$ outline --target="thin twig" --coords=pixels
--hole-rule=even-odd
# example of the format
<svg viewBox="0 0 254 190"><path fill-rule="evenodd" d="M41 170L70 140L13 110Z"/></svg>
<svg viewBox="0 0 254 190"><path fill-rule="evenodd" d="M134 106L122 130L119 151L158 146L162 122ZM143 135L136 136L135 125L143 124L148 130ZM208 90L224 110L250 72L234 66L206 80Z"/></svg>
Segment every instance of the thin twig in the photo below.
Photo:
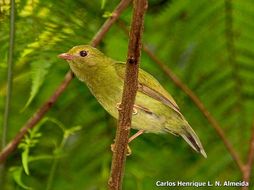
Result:
<svg viewBox="0 0 254 190"><path fill-rule="evenodd" d="M141 50L141 42L143 30L144 15L148 5L147 0L134 0L134 4L132 20L130 33L130 37L128 49L128 53L126 65L125 77L122 97L121 108L119 111L119 116L114 148L112 161L111 172L110 177L108 182L110 190L118 190L122 189L122 181L124 173L125 164L127 147L131 124L133 110L133 106L135 101L135 97L138 89L138 74L139 62Z"/></svg>
<svg viewBox="0 0 254 190"><path fill-rule="evenodd" d="M2 139L2 149L6 144L6 136L8 127L9 119L10 105L11 101L12 87L13 69L13 59L14 47L15 29L15 0L12 0L11 3L10 23L9 44L8 59L7 63L8 67L7 80L7 88L5 105L5 109L4 116L3 120L4 120L3 126Z"/></svg>
<svg viewBox="0 0 254 190"><path fill-rule="evenodd" d="M171 69L167 67L165 63L161 62L149 49L146 45L143 45L143 49L146 54L155 62L174 83L177 87L178 87L191 99L208 121L215 130L218 135L222 140L225 146L241 171L243 173L244 169L244 165L239 156L232 145L227 138L219 123L218 122L211 114L202 102L194 92L177 77ZM122 29L123 29L126 34L128 34L128 29L127 29L125 24L121 21L117 22Z"/></svg>
<svg viewBox="0 0 254 190"><path fill-rule="evenodd" d="M3 120L2 137L2 141L1 146L3 149L6 145L7 134L9 123L9 117L11 101L12 90L13 76L13 60L14 48L15 28L15 0L11 0L11 5L10 3L11 8L10 13L10 23L9 42L8 60L7 63L8 67L7 76L7 88L5 104L4 116ZM3 186L5 166L3 162L1 165L0 163L0 186Z"/></svg>
<svg viewBox="0 0 254 190"><path fill-rule="evenodd" d="M251 137L249 149L248 156L247 166L249 167L249 171L251 171L252 166L253 168L254 156L254 124L253 122L252 133L252 137Z"/></svg>
<svg viewBox="0 0 254 190"><path fill-rule="evenodd" d="M250 182L251 176L251 172L253 167L254 157L254 120L253 122L252 129L252 133L250 141L249 150L248 149L247 159L244 170L242 178L243 178L243 181L248 182ZM250 188L248 187L243 187L242 190L247 190Z"/></svg>
<svg viewBox="0 0 254 190"><path fill-rule="evenodd" d="M16 135L6 147L1 151L0 156L0 163L4 162L9 155L14 151L21 140L27 132L28 130L32 128L38 123L57 100L59 96L63 93L73 78L73 74L70 70L65 76L64 80L58 87L51 97L43 104L27 122ZM107 19L103 25L97 33L93 39L90 44L95 47L102 39L105 35L109 29L117 19L125 8L126 8L131 1L132 0L122 0L113 12L114 17L113 15L112 17Z"/></svg>

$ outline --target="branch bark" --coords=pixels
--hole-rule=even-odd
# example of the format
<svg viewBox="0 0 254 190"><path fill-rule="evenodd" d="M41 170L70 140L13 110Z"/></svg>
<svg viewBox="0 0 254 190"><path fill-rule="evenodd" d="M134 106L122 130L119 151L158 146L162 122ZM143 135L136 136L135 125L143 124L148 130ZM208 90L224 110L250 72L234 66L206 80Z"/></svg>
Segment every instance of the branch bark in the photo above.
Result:
<svg viewBox="0 0 254 190"><path fill-rule="evenodd" d="M250 141L249 149L246 163L244 169L244 171L242 177L243 181L249 182L250 183L251 176L251 172L253 167L254 157L254 120L253 122L252 131L252 135ZM248 187L243 187L242 190L247 190L250 188Z"/></svg>
<svg viewBox="0 0 254 190"><path fill-rule="evenodd" d="M15 0L11 0L10 5L11 9L10 10L10 22L9 41L8 59L7 62L8 67L7 76L7 83L6 96L4 113L3 120L2 135L2 139L1 148L4 148L6 145L6 138L8 133L9 123L9 118L11 106L12 89L13 77L13 66L14 50L15 30ZM4 163L2 164L0 164L0 186L2 186L4 181L5 175L5 167Z"/></svg>
<svg viewBox="0 0 254 190"><path fill-rule="evenodd" d="M6 138L9 122L9 117L11 100L12 90L13 71L13 66L14 48L15 29L15 0L12 0L11 2L10 21L9 43L8 58L7 65L8 65L7 84L6 98L5 105L4 116L3 120L4 120L3 124L2 139L2 149L6 144Z"/></svg>
<svg viewBox="0 0 254 190"><path fill-rule="evenodd" d="M131 125L132 116L133 110L133 106L135 101L135 97L138 89L138 72L139 64L141 49L143 26L145 12L148 6L147 0L134 0L134 4L132 20L130 34L130 38L129 42L125 76L122 98L121 107L119 110L119 118L116 133L115 143L113 153L111 172L108 184L110 190L118 190L122 189L122 182L124 171L128 141Z"/></svg>
<svg viewBox="0 0 254 190"><path fill-rule="evenodd" d="M68 71L63 81L58 87L51 97L41 106L27 122L20 130L16 135L2 151L1 150L0 157L0 163L4 162L11 153L15 150L17 146L29 129L33 128L43 117L50 109L57 100L60 95L64 92L74 76L72 72ZM113 16L106 20L102 27L100 29L97 33L92 40L90 44L93 46L97 46L113 24L119 17L125 8L130 4L131 0L122 0L118 5L113 12Z"/></svg>

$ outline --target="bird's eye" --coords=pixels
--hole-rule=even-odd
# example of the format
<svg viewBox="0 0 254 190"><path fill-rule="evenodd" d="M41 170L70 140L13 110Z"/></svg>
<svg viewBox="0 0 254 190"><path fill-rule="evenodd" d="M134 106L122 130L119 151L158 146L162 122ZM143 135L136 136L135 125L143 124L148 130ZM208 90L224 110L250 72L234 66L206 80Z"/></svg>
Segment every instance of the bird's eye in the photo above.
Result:
<svg viewBox="0 0 254 190"><path fill-rule="evenodd" d="M87 56L88 54L88 52L84 50L83 50L79 52L80 56L83 57Z"/></svg>

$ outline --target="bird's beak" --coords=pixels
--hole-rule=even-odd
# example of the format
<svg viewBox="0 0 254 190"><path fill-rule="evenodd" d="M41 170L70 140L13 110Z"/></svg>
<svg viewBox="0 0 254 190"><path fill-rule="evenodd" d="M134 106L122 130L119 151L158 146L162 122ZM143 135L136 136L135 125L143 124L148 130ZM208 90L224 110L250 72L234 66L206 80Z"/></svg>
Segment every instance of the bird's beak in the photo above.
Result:
<svg viewBox="0 0 254 190"><path fill-rule="evenodd" d="M74 56L68 53L61 53L63 54L59 54L58 57L65 60L73 60L74 58Z"/></svg>

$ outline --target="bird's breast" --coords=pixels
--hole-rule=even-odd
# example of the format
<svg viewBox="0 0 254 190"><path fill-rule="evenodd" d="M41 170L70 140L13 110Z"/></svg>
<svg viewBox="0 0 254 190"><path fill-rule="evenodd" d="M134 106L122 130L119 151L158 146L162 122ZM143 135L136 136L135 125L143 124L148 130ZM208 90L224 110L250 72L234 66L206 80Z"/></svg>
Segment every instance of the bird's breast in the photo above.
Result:
<svg viewBox="0 0 254 190"><path fill-rule="evenodd" d="M91 92L106 111L110 113L113 117L117 118L118 115L117 104L121 102L122 91L123 87L123 83L117 79L116 78L112 80L111 78L99 78L101 79L97 80L96 84L87 83L89 84L87 84Z"/></svg>

